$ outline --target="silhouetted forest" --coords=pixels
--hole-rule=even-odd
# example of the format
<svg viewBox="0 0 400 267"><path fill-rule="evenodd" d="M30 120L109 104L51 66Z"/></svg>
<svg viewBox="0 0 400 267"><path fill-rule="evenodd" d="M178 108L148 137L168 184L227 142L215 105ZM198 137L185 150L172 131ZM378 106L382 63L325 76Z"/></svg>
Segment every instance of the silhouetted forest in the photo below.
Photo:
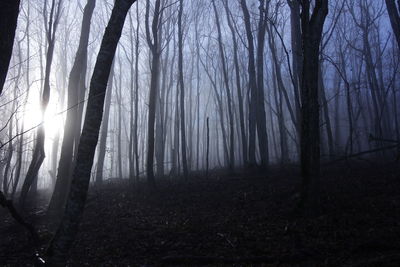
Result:
<svg viewBox="0 0 400 267"><path fill-rule="evenodd" d="M400 2L392 0L77 0L1 0L0 5L0 256L0 265L11 266L279 266L398 266L400 262L400 219L398 211L400 203L400 69Z"/></svg>

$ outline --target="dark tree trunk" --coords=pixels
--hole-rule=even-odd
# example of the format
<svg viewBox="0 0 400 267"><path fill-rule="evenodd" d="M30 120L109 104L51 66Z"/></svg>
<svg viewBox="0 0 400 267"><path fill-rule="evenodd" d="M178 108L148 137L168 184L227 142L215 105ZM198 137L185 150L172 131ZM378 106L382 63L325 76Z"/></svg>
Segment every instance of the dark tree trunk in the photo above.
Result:
<svg viewBox="0 0 400 267"><path fill-rule="evenodd" d="M85 205L90 178L90 173L92 168L96 145L98 141L100 127L101 123L105 97L105 93L112 63L128 10L136 0L116 0L114 6L109 22L104 35L91 81L89 96L85 119L77 155L77 159L72 176L72 182L64 214L62 221L56 233L47 250L47 254L50 258L49 263L53 265L65 265L69 251L77 234L79 225Z"/></svg>
<svg viewBox="0 0 400 267"><path fill-rule="evenodd" d="M188 177L188 167L186 155L186 141L185 118L185 108L184 104L185 90L184 86L183 67L183 31L182 26L183 4L183 0L179 0L180 4L178 18L178 50L179 48L178 57L179 80L180 96L180 107L181 115L180 113L181 129L181 146L182 156L183 174L185 179L189 178Z"/></svg>
<svg viewBox="0 0 400 267"><path fill-rule="evenodd" d="M257 130L259 146L259 150L261 158L261 168L266 169L269 163L269 159L268 138L266 124L266 116L264 100L264 47L266 31L267 12L268 12L269 1L259 0L259 15L260 13L258 35L257 37L258 43L256 58L257 74L257 82L256 103L257 109L256 113L257 123Z"/></svg>
<svg viewBox="0 0 400 267"><path fill-rule="evenodd" d="M151 76L149 98L148 129L147 136L148 134L147 151L147 157L146 168L148 183L151 188L155 188L154 166L155 138L155 128L157 93L159 81L160 57L161 52L160 47L158 36L160 24L159 25L161 0L156 0L155 4L154 13L153 19L151 27L151 35L150 33L149 20L149 16L150 4L148 0L146 3L146 13L145 17L146 21L146 35L148 44L150 48L152 58L151 63ZM150 39L152 34L153 40Z"/></svg>
<svg viewBox="0 0 400 267"><path fill-rule="evenodd" d="M399 46L400 49L400 3L396 4L395 0L385 0L392 28L396 38L398 46Z"/></svg>
<svg viewBox="0 0 400 267"><path fill-rule="evenodd" d="M76 125L79 97L79 85L82 80L84 81L86 76L87 54L87 49L89 38L91 18L95 7L95 0L88 0L84 10L79 45L69 78L68 85L68 106L60 157L58 167L57 178L53 194L48 209L51 212L61 212L69 190L74 150L74 140L77 124Z"/></svg>
<svg viewBox="0 0 400 267"><path fill-rule="evenodd" d="M251 26L251 20L249 11L247 7L246 0L241 0L241 5L244 17L245 26L246 34L248 45L248 67L249 79L250 95L249 120L249 157L249 165L254 167L256 164L256 150L255 150L257 115L257 81L256 76L255 57L254 40L252 31Z"/></svg>
<svg viewBox="0 0 400 267"><path fill-rule="evenodd" d="M209 143L210 139L209 130L209 119L207 116L206 123L207 130L206 139L206 177L208 177L209 167Z"/></svg>
<svg viewBox="0 0 400 267"><path fill-rule="evenodd" d="M309 0L302 0L302 14L301 12L303 60L301 91L301 171L303 179L302 184L302 193L300 206L304 206L305 203L316 204L315 201L308 202L312 196L318 202L318 184L320 164L320 143L318 81L320 46L323 27L328 11L328 0L317 0L310 18L310 4Z"/></svg>
<svg viewBox="0 0 400 267"><path fill-rule="evenodd" d="M139 89L139 51L140 39L139 32L140 28L139 9L137 9L137 14L136 12L137 18L136 38L135 55L135 108L134 129L134 154L136 166L136 179L139 179L139 163L138 142L138 113L139 97L138 93Z"/></svg>
<svg viewBox="0 0 400 267"><path fill-rule="evenodd" d="M118 123L117 130L117 144L118 148L117 159L118 175L117 177L121 179L123 177L122 156L122 104L123 106L122 97L122 75L119 75L119 79L118 90L116 90L116 95L118 107L118 112L117 119ZM119 59L119 70L121 74L122 72L122 64L120 58Z"/></svg>
<svg viewBox="0 0 400 267"><path fill-rule="evenodd" d="M19 11L20 0L2 0L0 3L0 95L1 95L7 74L10 60L11 58L17 24L17 20Z"/></svg>
<svg viewBox="0 0 400 267"><path fill-rule="evenodd" d="M238 55L238 46L236 38L236 33L233 25L231 19L231 14L228 7L227 0L225 0L224 5L227 16L227 21L232 35L233 47L233 56L234 61L237 92L238 102L239 113L240 129L240 133L242 144L243 163L246 165L248 164L248 148L245 129L245 125L243 105L243 99L241 85L240 71Z"/></svg>
<svg viewBox="0 0 400 267"><path fill-rule="evenodd" d="M228 159L229 165L229 169L232 173L234 169L234 163L235 159L234 154L234 121L232 109L232 100L230 87L228 73L227 66L225 58L225 53L223 47L223 43L222 39L221 28L218 13L214 0L212 2L214 11L216 18L217 29L218 35L218 45L221 58L222 66L223 77L226 91L228 108L229 128L229 161Z"/></svg>
<svg viewBox="0 0 400 267"><path fill-rule="evenodd" d="M291 36L292 56L293 74L293 86L295 105L296 117L295 124L298 136L300 136L300 120L301 112L300 88L302 81L302 71L303 61L301 37L300 1L296 0L288 0L290 8Z"/></svg>

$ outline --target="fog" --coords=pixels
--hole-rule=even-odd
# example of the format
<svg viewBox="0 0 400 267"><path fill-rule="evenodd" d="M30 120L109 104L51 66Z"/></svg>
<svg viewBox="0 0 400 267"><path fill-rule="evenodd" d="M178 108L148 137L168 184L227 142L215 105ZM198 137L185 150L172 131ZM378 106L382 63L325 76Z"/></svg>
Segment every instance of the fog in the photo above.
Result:
<svg viewBox="0 0 400 267"><path fill-rule="evenodd" d="M330 1L321 43L319 85L321 160L327 162L351 156L357 153L391 145L391 141L399 139L398 47L392 30L384 1L366 0L356 1ZM206 170L207 146L207 117L209 121L209 170L225 168L242 168L249 163L248 151L243 151L254 140L256 164L261 162L259 135L249 136L249 121L252 106L248 70L248 45L242 8L239 1L215 1L216 14L211 1L185 1L182 18L183 42L183 73L187 166L190 171ZM32 158L38 127L41 123L41 97L43 90L49 43L49 16L58 22L53 32L55 45L50 75L50 99L44 116L45 142L45 158L37 176L39 188L54 188L63 137L67 111L83 105L84 114L89 90L73 105L68 106L68 80L78 47L85 1L55 1L55 9L51 11L51 1L22 1L15 42L9 71L1 99L1 165L3 189L18 182L17 188L21 187ZM98 144L91 174L92 181L100 171L103 179L120 178L145 178L148 137L149 93L153 72L151 68L153 55L149 46L152 31L155 5L151 0L146 20L146 1L140 1L129 11L115 57L108 90L112 90L108 115L103 117L102 124L108 123L108 131L100 131L100 141L105 143L104 167L98 168L100 143ZM260 44L257 35L260 29L259 1L246 1L249 11L255 49L262 45L264 49L261 59L257 58L257 64L263 63L263 74L266 139L268 165L299 163L300 139L298 129L300 122L299 94L301 62L294 62L295 54L292 11L286 1L266 1L265 43ZM154 167L156 179L182 174L180 86L178 64L178 28L179 2L162 0L157 28L158 46L160 65L156 84L155 143ZM111 13L114 1L97 1L91 23L88 47L87 68L84 87L88 88L104 30ZM392 155L390 150L383 150L384 157ZM54 17L59 4L60 9L59 18ZM220 25L220 34L217 27L217 18Z"/></svg>

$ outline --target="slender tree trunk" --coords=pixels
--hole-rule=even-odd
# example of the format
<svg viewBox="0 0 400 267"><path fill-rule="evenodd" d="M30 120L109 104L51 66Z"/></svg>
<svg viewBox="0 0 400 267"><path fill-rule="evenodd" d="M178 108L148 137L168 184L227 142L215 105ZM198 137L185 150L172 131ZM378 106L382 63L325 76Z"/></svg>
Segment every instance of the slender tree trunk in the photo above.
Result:
<svg viewBox="0 0 400 267"><path fill-rule="evenodd" d="M257 74L256 78L257 80L256 103L257 108L256 113L257 123L257 129L259 146L259 150L261 159L261 168L264 169L268 167L269 161L268 137L267 133L266 122L266 116L264 100L264 48L266 29L266 16L268 15L268 11L269 1L259 0L259 5L260 13L258 35L257 37L258 43L256 58Z"/></svg>
<svg viewBox="0 0 400 267"><path fill-rule="evenodd" d="M44 116L49 102L50 96L50 76L55 44L55 35L60 17L62 0L56 6L55 0L52 1L50 14L48 24L46 31L48 43L48 47L46 59L46 65L44 82L42 95L41 100L41 117L42 124L38 127L36 141L33 154L32 160L29 167L21 192L19 202L20 208L23 208L29 191L31 187L34 182L38 177L38 173L43 162L45 157L44 145L45 139ZM36 190L36 186L32 186L33 190ZM44 9L45 11L46 7L45 5Z"/></svg>
<svg viewBox="0 0 400 267"><path fill-rule="evenodd" d="M235 160L234 153L234 121L232 109L232 99L229 81L227 66L225 59L225 53L223 47L223 43L222 39L221 28L218 13L214 0L212 2L214 11L216 18L217 29L218 35L218 45L221 58L222 66L223 77L225 85L227 100L228 107L229 129L229 135L230 133L229 142L229 170L233 173Z"/></svg>
<svg viewBox="0 0 400 267"><path fill-rule="evenodd" d="M146 23L146 35L148 44L150 48L152 58L151 63L151 76L149 98L149 102L148 125L148 129L147 133L148 137L147 148L147 157L146 168L148 183L151 188L155 188L154 166L155 136L155 128L157 93L159 86L160 53L161 54L159 41L159 29L160 25L159 21L161 14L160 10L161 2L160 0L156 0L154 9L154 13L152 25L151 30L152 34L150 35L149 22L149 16L150 4L148 0L146 3L146 13L145 17ZM153 39L151 41L151 35L152 35Z"/></svg>
<svg viewBox="0 0 400 267"><path fill-rule="evenodd" d="M300 87L302 83L302 72L303 60L301 38L301 30L300 5L300 1L296 0L288 0L290 11L291 35L292 56L293 74L293 88L295 104L296 117L295 124L297 132L298 137L300 137L300 120L301 112Z"/></svg>
<svg viewBox="0 0 400 267"><path fill-rule="evenodd" d="M158 177L163 177L165 172L165 140L166 126L165 115L167 107L166 102L167 84L166 86L167 80L167 72L170 67L168 63L169 61L169 46L170 45L166 44L166 53L165 57L161 61L161 74L162 78L161 80L159 96L157 97L158 103L157 108L156 131L156 148L155 150L157 167L156 168ZM168 20L166 30L167 33L169 33L170 24L170 20ZM160 34L160 40L162 35Z"/></svg>
<svg viewBox="0 0 400 267"><path fill-rule="evenodd" d="M271 51L273 63L273 77L276 77L273 81L274 86L275 90L275 99L277 110L277 114L279 129L280 140L281 158L281 164L283 165L289 161L287 136L286 132L285 121L283 111L283 94L285 97L286 105L288 108L290 116L294 125L296 124L296 119L285 87L282 79L281 68L278 59L277 51L275 43L275 38L271 28L267 28L269 36L269 46Z"/></svg>
<svg viewBox="0 0 400 267"><path fill-rule="evenodd" d="M238 52L238 47L235 30L231 20L231 13L228 7L227 0L224 0L224 5L227 17L227 21L232 35L233 49L233 56L235 71L236 85L238 101L239 114L240 128L240 133L242 146L243 162L244 166L248 164L248 155L247 142L245 128L245 124L243 106L243 99L241 85L240 69L239 65Z"/></svg>
<svg viewBox="0 0 400 267"><path fill-rule="evenodd" d="M206 177L208 177L209 169L209 143L210 139L209 130L209 117L207 117L206 124L207 129L206 142Z"/></svg>
<svg viewBox="0 0 400 267"><path fill-rule="evenodd" d="M123 178L123 174L122 161L123 161L122 156L122 118L123 114L122 113L122 104L123 106L122 97L122 64L120 58L119 61L119 69L120 73L119 78L118 90L116 90L117 101L118 105L118 115L117 119L118 123L117 132L117 137L118 155L117 153L118 178Z"/></svg>
<svg viewBox="0 0 400 267"><path fill-rule="evenodd" d="M21 175L24 145L24 133L19 138L19 144L17 153L17 157L15 173L14 178L14 183L11 195L11 199L15 199L14 198ZM23 114L25 114L26 108L25 108L29 98L30 88L30 38L27 38L27 44L26 51L27 55L26 64L26 95L24 100L23 109ZM30 36L30 1L27 2L26 19L27 21L25 30L27 36ZM18 47L20 62L22 62L22 57L20 43L18 43L19 47ZM25 122L26 121L22 120L21 127L21 133L23 133L25 128Z"/></svg>
<svg viewBox="0 0 400 267"><path fill-rule="evenodd" d="M196 59L196 65L197 75L196 88L197 108L197 131L196 138L197 136L196 143L196 171L200 170L199 164L200 160L200 81L201 77L200 70L200 58L199 60L200 53L200 49L198 39L198 22L195 23L196 30L195 28L196 34L196 51L198 55Z"/></svg>
<svg viewBox="0 0 400 267"><path fill-rule="evenodd" d="M2 189L6 197L8 194L9 188L8 186L9 182L9 178L11 181L12 177L13 176L10 176L11 163L13 155L13 149L14 151L12 139L13 133L13 125L14 117L13 119L14 114L10 115L12 116L9 122L8 129L9 141L7 151L6 161L5 166L4 173L0 173L3 177L3 184ZM15 110L15 100L13 103L12 110Z"/></svg>
<svg viewBox="0 0 400 267"><path fill-rule="evenodd" d="M107 86L108 88L106 92L105 105L104 113L101 125L101 137L100 137L98 153L97 167L95 179L97 185L102 184L103 180L103 174L104 164L106 152L107 140L109 124L109 120L111 103L113 85L114 67L114 60L111 67Z"/></svg>
<svg viewBox="0 0 400 267"><path fill-rule="evenodd" d="M139 35L140 31L140 27L139 10L137 7L136 11L137 23L136 33L135 60L135 109L134 130L134 152L135 156L136 172L136 178L138 181L139 177L139 168L140 170L139 162L138 143L139 145L138 134L138 113L139 97L138 93L139 89L139 53L140 37Z"/></svg>
<svg viewBox="0 0 400 267"><path fill-rule="evenodd" d="M9 134L9 140L7 158L6 165L3 177L3 188L5 196L7 196L10 190L8 185L12 180L13 175L14 174L10 173L11 169L11 163L14 152L14 148L12 140L13 136L13 127L15 118L15 114L12 114L8 125L9 131L8 136ZM21 75L22 68L22 64L19 64L17 69L14 90L14 98L17 99L18 86ZM21 41L17 41L18 52L18 56L19 62L22 62L21 45ZM13 101L12 108L12 112L14 112L16 108L16 101ZM18 133L18 121L16 121L16 129L17 129L16 133ZM16 187L15 185L18 180L14 179L14 187ZM14 190L11 190L11 194L13 195ZM9 182L8 180L9 177Z"/></svg>
<svg viewBox="0 0 400 267"><path fill-rule="evenodd" d="M333 133L331 124L331 120L329 114L329 110L328 103L325 92L325 86L323 78L322 67L322 63L320 60L319 75L319 81L320 98L321 98L324 122L326 130L328 145L328 155L330 160L332 160L335 154L334 147L333 137Z"/></svg>
<svg viewBox="0 0 400 267"><path fill-rule="evenodd" d="M188 179L188 167L186 155L186 142L185 119L185 108L184 104L185 92L183 72L183 31L182 26L183 4L183 0L178 1L180 4L178 16L178 60L179 77L180 99L180 107L181 135L181 146L182 156L183 174L185 179Z"/></svg>
<svg viewBox="0 0 400 267"><path fill-rule="evenodd" d="M135 144L134 135L134 97L135 93L134 88L134 68L135 66L133 62L134 54L134 47L133 47L135 43L133 33L133 22L131 13L129 14L130 28L130 58L128 59L130 67L130 98L129 105L130 109L129 126L129 142L128 149L129 171L129 178L132 182L135 175L134 166L135 161L134 158L135 151L134 148Z"/></svg>
<svg viewBox="0 0 400 267"><path fill-rule="evenodd" d="M78 109L79 95L80 87L83 79L83 85L86 76L87 54L87 49L89 38L91 18L95 7L95 0L88 0L86 5L84 11L81 29L81 34L79 44L74 63L71 70L68 83L68 99L67 104L68 108L66 118L59 162L56 182L53 194L48 209L49 212L61 212L64 205L69 190L73 159L74 147L74 139L77 129L80 133L80 127L76 123L78 115Z"/></svg>

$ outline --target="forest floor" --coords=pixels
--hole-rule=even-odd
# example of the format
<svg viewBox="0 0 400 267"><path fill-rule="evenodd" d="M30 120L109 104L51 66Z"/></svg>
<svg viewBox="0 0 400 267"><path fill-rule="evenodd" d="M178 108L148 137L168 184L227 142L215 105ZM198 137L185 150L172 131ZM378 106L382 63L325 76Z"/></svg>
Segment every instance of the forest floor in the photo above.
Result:
<svg viewBox="0 0 400 267"><path fill-rule="evenodd" d="M400 266L400 176L398 163L368 163L345 164L322 168L321 211L312 215L294 217L292 212L299 198L294 192L301 181L296 167L272 168L268 175L246 174L228 175L213 173L209 178L193 175L189 182L167 179L158 182L157 191L148 191L144 183L132 188L126 180L109 180L101 187L91 188L79 234L71 254L70 266L274 266ZM0 266L28 266L32 261L32 250L25 231L13 221L6 210L0 209ZM46 203L44 198L28 219L34 222L45 244L52 235L42 213Z"/></svg>

